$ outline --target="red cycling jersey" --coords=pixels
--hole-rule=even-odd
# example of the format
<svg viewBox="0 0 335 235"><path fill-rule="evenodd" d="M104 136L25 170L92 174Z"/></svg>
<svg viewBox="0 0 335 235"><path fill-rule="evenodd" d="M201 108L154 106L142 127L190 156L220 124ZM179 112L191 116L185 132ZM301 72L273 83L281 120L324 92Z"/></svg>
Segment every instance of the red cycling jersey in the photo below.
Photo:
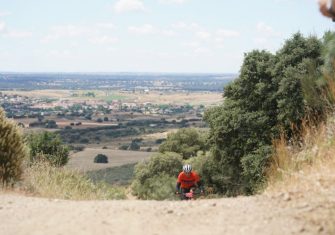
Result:
<svg viewBox="0 0 335 235"><path fill-rule="evenodd" d="M181 188L185 188L188 189L190 188L200 181L200 178L197 173L196 173L192 171L189 175L187 175L183 172L180 173L176 182L181 184Z"/></svg>

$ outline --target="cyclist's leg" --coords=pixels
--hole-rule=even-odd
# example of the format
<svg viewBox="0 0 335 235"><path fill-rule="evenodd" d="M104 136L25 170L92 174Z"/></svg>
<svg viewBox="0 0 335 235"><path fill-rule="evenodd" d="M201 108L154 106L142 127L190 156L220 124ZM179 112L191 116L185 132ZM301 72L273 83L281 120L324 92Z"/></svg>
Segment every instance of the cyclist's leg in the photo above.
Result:
<svg viewBox="0 0 335 235"><path fill-rule="evenodd" d="M181 188L181 193L182 191L181 195L181 199L183 200L187 200L188 199L185 195L185 194L190 192L190 189L185 188Z"/></svg>

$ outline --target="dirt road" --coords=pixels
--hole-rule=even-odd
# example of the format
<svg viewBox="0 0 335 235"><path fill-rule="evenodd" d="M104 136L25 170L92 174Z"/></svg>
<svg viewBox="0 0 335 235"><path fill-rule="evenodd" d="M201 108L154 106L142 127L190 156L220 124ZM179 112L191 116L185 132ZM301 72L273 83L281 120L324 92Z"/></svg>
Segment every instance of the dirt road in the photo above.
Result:
<svg viewBox="0 0 335 235"><path fill-rule="evenodd" d="M28 197L16 194L0 192L0 234L9 235L32 234L36 235L67 234L119 234L126 235L130 234L149 235L161 234L165 235L178 234L204 235L243 234L253 235L264 234L284 235L291 234L332 234L334 227L324 220L329 217L331 212L335 207L335 202L318 200L311 202L304 200L292 200L289 195L243 197L233 198L190 201L141 201L135 200L113 201L70 201Z"/></svg>

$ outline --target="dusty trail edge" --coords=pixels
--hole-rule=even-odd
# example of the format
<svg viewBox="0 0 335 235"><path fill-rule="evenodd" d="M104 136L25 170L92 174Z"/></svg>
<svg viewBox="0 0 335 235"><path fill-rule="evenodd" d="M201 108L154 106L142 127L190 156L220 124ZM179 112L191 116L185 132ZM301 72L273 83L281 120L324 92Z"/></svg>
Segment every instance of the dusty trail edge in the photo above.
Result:
<svg viewBox="0 0 335 235"><path fill-rule="evenodd" d="M198 200L194 201L141 201L137 200L105 201L76 201L30 197L14 193L0 192L0 233L8 235L15 234L118 234L124 235L129 234L149 235L160 234L190 234L194 235L213 234L246 234L250 235L257 234L329 234L332 229L326 218L330 217L335 210L335 193L331 192L331 197L307 198L303 196L297 197L288 193L283 193L275 195L261 195L249 197Z"/></svg>

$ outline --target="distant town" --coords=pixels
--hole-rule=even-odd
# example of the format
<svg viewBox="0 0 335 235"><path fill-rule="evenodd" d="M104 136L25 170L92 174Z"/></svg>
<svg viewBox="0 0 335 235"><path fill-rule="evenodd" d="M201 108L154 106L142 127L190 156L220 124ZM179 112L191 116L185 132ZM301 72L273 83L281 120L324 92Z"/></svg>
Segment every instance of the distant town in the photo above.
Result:
<svg viewBox="0 0 335 235"><path fill-rule="evenodd" d="M26 132L46 130L56 132L60 134L64 142L76 148L81 145L106 147L114 149L128 149L135 138L140 150L154 150L165 137L168 132L184 127L191 127L206 128L206 123L202 120L206 109L219 104L222 100L223 87L237 75L229 74L220 75L216 74L27 74L1 73L0 78L0 104L6 112L6 116L16 121Z"/></svg>

